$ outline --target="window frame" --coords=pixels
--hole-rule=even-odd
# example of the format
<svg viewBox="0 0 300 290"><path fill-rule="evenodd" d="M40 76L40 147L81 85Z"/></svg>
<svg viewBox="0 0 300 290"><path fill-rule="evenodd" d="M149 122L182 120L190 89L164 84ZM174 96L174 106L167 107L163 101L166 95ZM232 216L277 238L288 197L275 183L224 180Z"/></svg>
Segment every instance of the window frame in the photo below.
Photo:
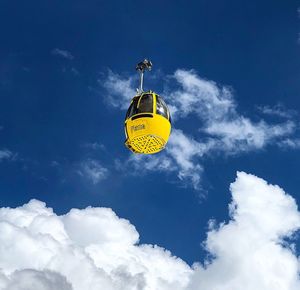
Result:
<svg viewBox="0 0 300 290"><path fill-rule="evenodd" d="M143 114L153 114L154 112L154 98L153 93L146 92L146 93L141 94L139 98L137 106L137 110L139 110L141 101L142 101L145 96L149 97L151 96L152 107L151 112L147 111L139 112L136 114L134 115Z"/></svg>
<svg viewBox="0 0 300 290"><path fill-rule="evenodd" d="M156 106L155 110L156 114L157 114L165 118L170 121L170 113L168 107L164 101L163 98L156 94ZM159 113L158 109L157 108L157 104L160 103L160 105L164 108L165 114Z"/></svg>
<svg viewBox="0 0 300 290"><path fill-rule="evenodd" d="M125 120L131 119L133 117L137 115L144 114L151 114L152 117L155 111L155 105L156 105L154 100L156 100L155 98L155 94L151 92L146 92L139 95L135 96L132 100L128 109L126 113L126 117ZM140 112L139 111L140 101L141 103L142 98L146 96L146 95L151 96L152 100L152 108L151 112L146 111ZM131 112L132 110L132 114Z"/></svg>

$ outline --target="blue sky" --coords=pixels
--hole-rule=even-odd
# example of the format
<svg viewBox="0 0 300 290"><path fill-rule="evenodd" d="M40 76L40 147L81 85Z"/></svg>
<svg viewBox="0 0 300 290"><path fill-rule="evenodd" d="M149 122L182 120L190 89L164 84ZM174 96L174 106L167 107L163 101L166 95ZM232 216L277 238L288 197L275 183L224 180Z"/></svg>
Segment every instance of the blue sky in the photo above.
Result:
<svg viewBox="0 0 300 290"><path fill-rule="evenodd" d="M300 203L298 166L300 162L299 115L300 110L299 1L291 1L82 1L1 1L0 6L0 153L0 207L19 207L33 198L43 201L58 214L67 213L71 208L110 207L118 216L128 219L140 233L140 243L155 244L167 249L190 265L196 261L203 261L207 253L201 245L206 238L209 220L228 221L228 205L232 198L228 186L235 180L237 170L251 173L281 187ZM154 64L153 71L146 75L145 88L159 92L174 109L173 138L166 152L144 159L135 159L124 146L124 118L131 92L137 85L134 64L146 57L150 58ZM182 160L175 159L182 151ZM191 150L185 153L180 146ZM211 109L204 108L209 102ZM158 167L164 162L165 168Z"/></svg>

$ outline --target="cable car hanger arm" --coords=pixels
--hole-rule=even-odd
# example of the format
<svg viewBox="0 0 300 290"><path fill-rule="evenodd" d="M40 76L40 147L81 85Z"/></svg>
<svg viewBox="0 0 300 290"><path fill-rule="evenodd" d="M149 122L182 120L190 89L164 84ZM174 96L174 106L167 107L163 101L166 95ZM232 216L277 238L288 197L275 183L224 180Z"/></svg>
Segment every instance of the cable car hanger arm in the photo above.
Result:
<svg viewBox="0 0 300 290"><path fill-rule="evenodd" d="M141 62L136 65L136 70L139 71L140 75L140 85L138 90L137 88L137 93L142 94L143 92L143 79L145 70L146 70L150 71L152 67L152 62L150 60L146 59L143 59L145 60Z"/></svg>

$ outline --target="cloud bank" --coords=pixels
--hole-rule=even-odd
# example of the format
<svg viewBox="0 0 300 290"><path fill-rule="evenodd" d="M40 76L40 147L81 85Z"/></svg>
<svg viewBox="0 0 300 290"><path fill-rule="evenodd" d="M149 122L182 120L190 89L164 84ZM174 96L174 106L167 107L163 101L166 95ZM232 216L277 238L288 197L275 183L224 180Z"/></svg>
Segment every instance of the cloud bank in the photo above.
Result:
<svg viewBox="0 0 300 290"><path fill-rule="evenodd" d="M127 220L120 218L109 208L100 208L72 209L67 214L59 216L42 202L34 200L18 208L0 208L0 290L7 290L51 289L64 290L100 289L111 290L205 290L209 289L214 290L296 290L300 289L299 271L300 265L291 239L300 226L300 214L294 199L277 186L267 184L267 182L255 176L240 172L235 182L231 184L232 201L229 206L230 219L228 223L222 222L218 226L216 221L210 221L210 227L204 244L209 256L203 263L196 263L191 267L168 251L156 245L139 244L139 235L133 225Z"/></svg>
<svg viewBox="0 0 300 290"><path fill-rule="evenodd" d="M168 84L168 88L165 88L162 94L167 101L174 121L172 133L166 149L158 155L137 157L131 156L127 162L138 170L144 167L145 162L148 170L157 170L157 166L152 165L160 164L163 159L162 166L159 166L159 170L167 172L176 172L180 180L185 184L191 184L196 190L201 184L201 174L204 169L203 162L204 158L214 156L219 153L223 155L234 155L263 149L270 145L287 148L299 148L299 140L295 136L298 129L297 122L293 119L296 115L294 111L284 109L283 105L278 105L273 108L269 106L260 107L262 113L276 116L282 118L277 122L268 122L262 118L254 121L238 111L238 106L231 89L225 86L220 86L214 82L199 77L195 71L179 69L171 75L164 77ZM110 71L105 79L101 81L101 85L108 91L107 102L116 108L127 109L130 99L135 93L133 86L136 78L125 78ZM180 129L182 122L191 120L190 116L194 118L189 134L185 133Z"/></svg>

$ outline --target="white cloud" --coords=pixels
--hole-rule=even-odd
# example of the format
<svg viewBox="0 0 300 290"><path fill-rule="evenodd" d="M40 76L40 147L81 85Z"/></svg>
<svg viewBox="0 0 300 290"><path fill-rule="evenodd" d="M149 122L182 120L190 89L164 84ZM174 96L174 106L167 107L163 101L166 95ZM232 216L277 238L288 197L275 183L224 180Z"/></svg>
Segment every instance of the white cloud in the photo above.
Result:
<svg viewBox="0 0 300 290"><path fill-rule="evenodd" d="M246 151L263 148L268 144L275 143L276 145L277 139L290 135L295 131L295 125L291 120L284 123L271 125L262 120L260 122L256 123L251 122L248 118L243 117L239 117L231 121L219 122L211 123L205 130L211 136L217 138L220 142L220 148L213 148L214 150L223 151L228 154L233 153L238 153L242 151Z"/></svg>
<svg viewBox="0 0 300 290"><path fill-rule="evenodd" d="M278 104L272 107L267 105L263 106L258 106L258 109L263 113L267 115L271 115L278 116L284 118L291 118L295 116L296 115L296 111L294 110L289 110L284 107L281 103L278 103Z"/></svg>
<svg viewBox="0 0 300 290"><path fill-rule="evenodd" d="M202 79L193 71L189 71L178 69L172 76L179 88L166 94L166 95L171 103L176 109L175 117L185 117L191 113L196 113L204 121L222 120L225 116L230 115L235 112L236 105L231 92L229 88L225 87L218 87L215 82Z"/></svg>
<svg viewBox="0 0 300 290"><path fill-rule="evenodd" d="M109 172L107 168L103 167L97 160L92 159L88 159L84 161L83 161L80 166L80 169L77 171L79 175L86 177L91 180L93 184L97 184L98 183L107 177L108 173Z"/></svg>
<svg viewBox="0 0 300 290"><path fill-rule="evenodd" d="M69 51L57 48L54 49L50 52L54 55L56 55L64 58L69 60L73 60L74 58L74 57Z"/></svg>
<svg viewBox="0 0 300 290"><path fill-rule="evenodd" d="M72 290L71 284L67 282L65 277L57 273L48 270L42 271L28 269L16 271L8 277L3 276L3 285L0 281L0 289L11 290L31 290L35 289L42 290L51 290L55 289L60 290Z"/></svg>
<svg viewBox="0 0 300 290"><path fill-rule="evenodd" d="M31 269L42 272L49 271L66 278L59 283L70 283L73 290L92 289L103 289L107 290L114 289L126 290L171 289L176 285L177 289L181 289L188 283L188 275L193 271L181 260L174 257L167 251L157 246L145 245L137 245L139 236L134 227L126 220L118 218L112 210L107 208L88 208L81 210L73 209L64 216L56 216L52 210L39 201L33 200L29 203L16 209L4 208L0 209L0 251L1 257L0 264L4 278L0 280L5 285L6 277L12 277L21 270ZM68 285L64 288L56 287L50 289L68 289ZM35 272L32 276L36 276Z"/></svg>
<svg viewBox="0 0 300 290"><path fill-rule="evenodd" d="M0 149L0 163L2 160L9 159L13 158L13 153L10 151L6 149L2 149L1 151Z"/></svg>
<svg viewBox="0 0 300 290"><path fill-rule="evenodd" d="M284 140L280 143L280 145L282 148L286 148L299 149L300 147L300 139L298 138L292 139L288 138Z"/></svg>
<svg viewBox="0 0 300 290"><path fill-rule="evenodd" d="M290 239L300 227L300 214L294 199L277 186L270 185L258 177L240 172L231 187L232 201L229 207L231 219L226 223L222 222L218 226L211 221L205 245L210 257L202 263L197 263L191 268L182 260L173 256L170 252L157 246L139 244L139 236L134 226L127 220L120 218L109 208L99 208L73 209L65 215L58 216L42 202L34 200L18 208L0 208L0 290L21 290L42 289L72 290L93 289L118 290L211 290L298 290L300 286L299 274L300 264L293 245Z"/></svg>
<svg viewBox="0 0 300 290"><path fill-rule="evenodd" d="M288 242L283 242L283 238L291 237L294 232L300 228L300 214L294 199L283 191L280 187L267 184L263 179L240 172L235 182L231 185L232 199L230 206L231 220L226 224L222 224L209 231L205 245L210 254L215 258L212 262L207 261L205 266L197 265L189 289L237 290L241 289L250 290L293 290L300 289L299 271L300 265L297 256Z"/></svg>
<svg viewBox="0 0 300 290"><path fill-rule="evenodd" d="M295 132L295 125L293 121L289 121L278 123L268 123L263 120L255 122L237 112L237 106L233 97L231 90L225 87L220 87L214 82L201 79L194 71L177 70L174 74L174 78L179 83L180 88L170 95L169 100L176 108L177 118L182 118L187 116L188 114L195 113L203 124L197 128L207 134L216 141L217 146L210 148L209 152L216 151L223 151L226 153L238 153L242 151L247 151L255 149L260 149L269 144L276 143L278 139L283 138Z"/></svg>
<svg viewBox="0 0 300 290"><path fill-rule="evenodd" d="M203 170L202 166L196 162L194 158L203 156L207 148L197 142L191 137L185 136L181 130L173 129L168 145L165 150L158 155L135 155L131 154L127 161L121 166L117 165L118 169L124 169L128 172L133 175L146 173L148 171L175 172L180 180L185 182L182 184L189 184L196 189L198 189L200 185L200 177ZM126 169L130 167L130 172Z"/></svg>
<svg viewBox="0 0 300 290"><path fill-rule="evenodd" d="M238 112L232 89L220 86L212 81L206 80L198 76L194 70L190 71L179 69L172 75L167 77L169 86L163 93L172 112L172 117L178 129L182 120L190 121L191 114L198 119L198 123L194 121L189 127L194 137L192 138L181 130L173 129L171 137L165 151L161 154L144 158L147 170L157 170L157 166L151 165L159 163L158 158L164 160L159 169L165 171L177 171L177 176L187 184L192 184L193 188L198 188L201 181L201 173L203 169L203 163L202 159L208 156L213 156L217 153L228 155L238 154L255 150L260 150L269 145L275 145L281 147L297 148L295 134L297 127L291 117L296 115L294 111L284 109L283 105L278 105L273 108L266 106L260 109L265 113L285 117L286 120L279 122L268 122L263 119L255 121ZM108 102L121 109L127 109L130 100L134 94L132 78L126 79L110 71L103 84L110 94ZM294 144L287 147L287 143ZM129 161L135 158L130 157Z"/></svg>
<svg viewBox="0 0 300 290"><path fill-rule="evenodd" d="M103 79L98 80L99 84L107 90L107 94L106 99L108 104L112 105L114 107L119 108L124 110L128 108L130 101L132 98L136 93L135 89L133 87L133 83L135 79L131 77L127 78L126 79L121 77L120 75L116 74L109 70L107 76Z"/></svg>

